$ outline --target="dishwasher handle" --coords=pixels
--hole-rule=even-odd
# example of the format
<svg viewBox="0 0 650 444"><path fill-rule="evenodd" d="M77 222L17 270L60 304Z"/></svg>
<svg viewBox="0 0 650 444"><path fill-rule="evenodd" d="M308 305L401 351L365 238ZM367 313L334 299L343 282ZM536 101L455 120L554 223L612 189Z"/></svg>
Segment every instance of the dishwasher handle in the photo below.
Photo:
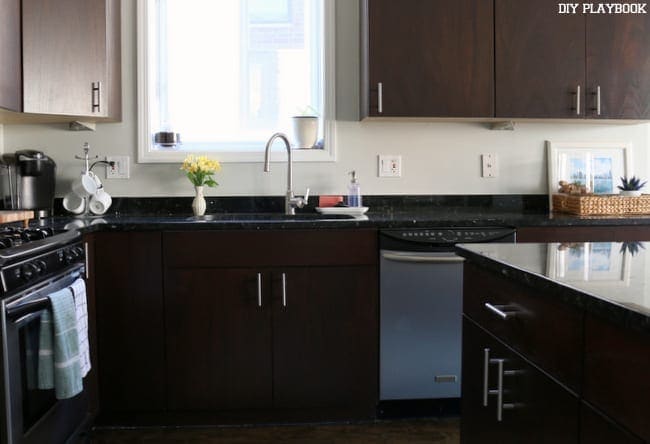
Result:
<svg viewBox="0 0 650 444"><path fill-rule="evenodd" d="M381 257L387 260L398 262L419 263L437 263L441 264L460 263L464 262L465 258L456 255L442 256L429 256L413 254L401 254L389 252L383 252Z"/></svg>

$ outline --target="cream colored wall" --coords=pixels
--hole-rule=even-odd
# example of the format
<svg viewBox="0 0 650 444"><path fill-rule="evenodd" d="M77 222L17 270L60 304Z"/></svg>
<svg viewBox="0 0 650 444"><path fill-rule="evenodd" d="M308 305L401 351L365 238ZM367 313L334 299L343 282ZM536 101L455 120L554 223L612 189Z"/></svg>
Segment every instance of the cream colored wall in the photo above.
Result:
<svg viewBox="0 0 650 444"><path fill-rule="evenodd" d="M517 124L515 131L492 131L480 123L359 122L355 121L358 115L358 6L356 1L337 0L337 142L338 160L334 163L297 163L294 169L294 185L299 194L308 185L314 194L345 193L348 170L358 170L363 194L472 194L495 193L543 193L547 192L544 141L609 141L632 142L634 149L634 172L647 177L649 171L647 151L650 133L648 124L616 125L537 123ZM135 22L135 2L123 2L123 123L97 125L97 132L70 132L65 125L6 125L4 129L4 151L9 152L23 148L42 149L54 158L59 168L58 196L65 194L69 183L82 167L74 158L85 141L90 142L93 152L105 155L130 155L133 162L136 157ZM107 189L113 196L189 196L193 192L188 181L179 173L177 164L132 164L130 180L103 180ZM248 164L225 164L217 179L221 185L215 190L209 190L208 195L282 195L286 184L286 166L274 163L271 174L263 174L261 162ZM377 178L377 156L381 154L401 154L403 162L402 178ZM499 160L500 177L493 179L480 179L480 153L497 153Z"/></svg>

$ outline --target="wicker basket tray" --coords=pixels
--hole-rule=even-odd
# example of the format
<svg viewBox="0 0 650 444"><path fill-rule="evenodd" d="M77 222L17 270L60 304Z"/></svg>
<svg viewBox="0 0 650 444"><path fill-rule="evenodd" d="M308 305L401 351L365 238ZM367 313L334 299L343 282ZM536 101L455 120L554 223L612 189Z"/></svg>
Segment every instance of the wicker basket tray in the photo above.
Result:
<svg viewBox="0 0 650 444"><path fill-rule="evenodd" d="M553 211L581 215L627 215L650 214L650 195L644 195L637 197L625 197L617 195L581 195L559 194L552 194Z"/></svg>

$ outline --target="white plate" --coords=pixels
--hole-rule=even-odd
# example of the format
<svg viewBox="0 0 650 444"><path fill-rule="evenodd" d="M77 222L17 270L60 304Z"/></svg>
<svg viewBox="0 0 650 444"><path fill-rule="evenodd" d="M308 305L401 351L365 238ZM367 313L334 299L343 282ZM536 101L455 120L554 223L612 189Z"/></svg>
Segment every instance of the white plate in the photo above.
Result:
<svg viewBox="0 0 650 444"><path fill-rule="evenodd" d="M316 211L322 214L331 215L341 215L360 216L368 211L369 207L315 207Z"/></svg>

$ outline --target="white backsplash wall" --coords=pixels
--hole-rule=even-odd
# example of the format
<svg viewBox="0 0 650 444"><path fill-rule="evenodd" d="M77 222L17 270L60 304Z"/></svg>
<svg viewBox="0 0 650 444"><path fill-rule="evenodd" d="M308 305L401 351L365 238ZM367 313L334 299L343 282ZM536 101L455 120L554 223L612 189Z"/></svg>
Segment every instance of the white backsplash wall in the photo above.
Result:
<svg viewBox="0 0 650 444"><path fill-rule="evenodd" d="M344 194L348 182L347 171L357 170L363 194L534 194L547 192L545 140L587 142L591 141L630 142L634 148L633 165L635 174L648 178L649 171L650 124L616 125L562 123L517 123L515 131L491 131L483 123L363 122L355 121L358 111L358 48L350 42L356 42L358 33L358 5L356 1L338 0L337 8L337 114L341 120L337 123L337 163L295 163L294 168L294 187L297 194L303 194L305 188L310 187L313 194ZM108 192L115 196L190 196L194 192L189 182L179 170L179 164L136 164L135 2L122 2L123 123L98 124L96 132L70 132L65 125L5 125L4 130L4 152L10 152L20 149L41 149L54 158L58 167L57 196L63 196L83 165L73 157L80 153L83 142L88 141L94 154L111 155L127 155L131 157L130 180L104 180L103 170L98 169ZM239 164L225 164L216 177L221 186L207 191L207 195L283 195L286 187L286 164L273 163L271 173L263 173L261 154L259 163ZM402 155L402 178L377 178L377 153ZM498 155L499 177L492 179L480 178L480 153L494 153ZM0 125L0 150L2 146L2 130Z"/></svg>

